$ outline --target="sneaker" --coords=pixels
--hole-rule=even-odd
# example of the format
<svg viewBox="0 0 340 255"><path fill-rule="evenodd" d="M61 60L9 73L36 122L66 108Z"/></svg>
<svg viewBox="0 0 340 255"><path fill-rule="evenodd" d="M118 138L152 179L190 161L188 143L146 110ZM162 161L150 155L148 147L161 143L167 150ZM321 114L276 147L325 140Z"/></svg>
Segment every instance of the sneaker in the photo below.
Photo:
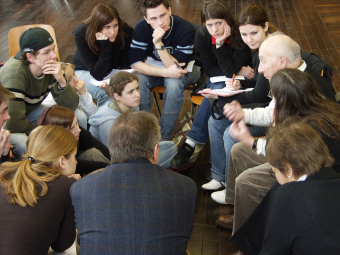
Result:
<svg viewBox="0 0 340 255"><path fill-rule="evenodd" d="M194 152L195 150L196 149L192 147L188 144L186 143L183 143L179 149L177 154L175 155L171 161L171 166L176 169L180 169L187 165L187 162L188 164L190 158Z"/></svg>
<svg viewBox="0 0 340 255"><path fill-rule="evenodd" d="M226 196L226 189L223 189L225 190L213 192L211 195L212 199L216 202L220 204L228 204L225 202Z"/></svg>
<svg viewBox="0 0 340 255"><path fill-rule="evenodd" d="M218 190L225 187L225 186L224 182L219 182L213 179L211 181L201 186L203 188L201 189L210 190Z"/></svg>

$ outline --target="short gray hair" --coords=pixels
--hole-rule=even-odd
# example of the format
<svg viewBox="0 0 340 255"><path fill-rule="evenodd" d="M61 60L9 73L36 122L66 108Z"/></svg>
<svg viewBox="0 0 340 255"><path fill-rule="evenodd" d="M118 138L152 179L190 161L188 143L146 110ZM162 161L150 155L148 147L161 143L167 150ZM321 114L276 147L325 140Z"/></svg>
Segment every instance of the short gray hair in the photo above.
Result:
<svg viewBox="0 0 340 255"><path fill-rule="evenodd" d="M144 158L149 159L153 157L154 146L159 143L161 137L160 132L160 127L158 119L153 115L144 111L136 112L138 111L129 111L124 113L115 120L109 134L109 141L108 145L111 157L111 163L123 163L140 158Z"/></svg>

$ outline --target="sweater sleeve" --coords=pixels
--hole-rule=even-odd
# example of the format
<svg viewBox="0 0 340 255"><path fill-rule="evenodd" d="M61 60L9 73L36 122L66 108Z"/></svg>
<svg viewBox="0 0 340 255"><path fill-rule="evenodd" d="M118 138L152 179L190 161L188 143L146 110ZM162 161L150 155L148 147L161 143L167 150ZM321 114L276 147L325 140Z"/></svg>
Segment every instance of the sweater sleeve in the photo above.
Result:
<svg viewBox="0 0 340 255"><path fill-rule="evenodd" d="M191 55L193 54L194 43L195 35L195 31L194 27L190 24L186 24L185 26L181 26L179 31L178 32L177 36L176 43L174 47L173 57L176 58L179 63L183 63L188 64L191 59Z"/></svg>
<svg viewBox="0 0 340 255"><path fill-rule="evenodd" d="M128 25L129 24L124 23L123 27L124 29L124 33L125 33L127 37L125 40L125 46L120 55L120 64L121 62L120 68L122 69L126 69L130 68L129 61L129 56L130 46L132 41L133 31L134 31L133 28Z"/></svg>
<svg viewBox="0 0 340 255"><path fill-rule="evenodd" d="M68 81L65 89L61 91L58 87L58 82L55 82L53 85L53 90L52 88L51 93L56 103L64 106L74 111L77 108L79 104L79 97L77 93L75 91L70 85Z"/></svg>
<svg viewBox="0 0 340 255"><path fill-rule="evenodd" d="M251 79L240 80L242 90L243 89L250 88L254 88L256 85L256 79L253 78Z"/></svg>
<svg viewBox="0 0 340 255"><path fill-rule="evenodd" d="M238 73L248 60L251 53L249 48L245 47L240 50L232 50L228 44L224 44L219 48L217 50L215 45L207 46L212 43L210 34L204 29L205 34L199 33L197 35L197 44L199 53L203 68L206 73L208 77L221 76L223 75L230 78L234 74ZM214 52L216 59L213 55L212 52Z"/></svg>
<svg viewBox="0 0 340 255"><path fill-rule="evenodd" d="M211 53L211 49L207 46L207 42L206 42L209 38L204 37L208 35L205 34L204 36L201 32L197 33L197 45L199 54L203 69L207 75L208 77L221 76L223 75L222 69L218 66L213 55ZM211 44L211 39L210 42Z"/></svg>
<svg viewBox="0 0 340 255"><path fill-rule="evenodd" d="M94 103L91 95L87 90L86 93L83 95L79 95L79 100L80 98L81 105L85 113L88 118L96 112L97 108L97 107Z"/></svg>
<svg viewBox="0 0 340 255"><path fill-rule="evenodd" d="M91 51L85 38L85 35L81 35L80 33L75 33L75 42L80 55L81 59L89 72L94 78L98 80L102 80L107 74L109 70L108 70L111 65L111 56L113 47L113 43L108 40L98 40L102 48L98 56Z"/></svg>
<svg viewBox="0 0 340 255"><path fill-rule="evenodd" d="M282 186L276 190L271 206L270 214L263 245L260 255L272 254L285 255L292 254L292 246L297 234L296 227L296 220L294 214L292 210L294 206L287 197L287 193L289 196L289 191L286 189L279 189L283 187Z"/></svg>
<svg viewBox="0 0 340 255"><path fill-rule="evenodd" d="M5 124L5 128L11 132L9 133L25 133L28 135L35 127L35 125L29 121L26 116L26 104L24 100L26 88L28 81L25 76L20 75L14 76L11 75L6 77L6 79L1 81L4 86L12 92L15 93L15 99L7 101L8 107L8 113L11 117Z"/></svg>
<svg viewBox="0 0 340 255"><path fill-rule="evenodd" d="M147 25L149 24L143 24L147 22L145 21L142 20L137 23L133 34L131 46L129 53L129 60L130 66L132 66L137 63L139 62L143 62L146 60L147 56L147 51L149 43L148 37L151 36L150 31L149 32Z"/></svg>
<svg viewBox="0 0 340 255"><path fill-rule="evenodd" d="M102 152L102 153L106 158L110 159L110 154L108 148L102 143L93 137L90 132L80 127L81 130L79 138L79 149L85 151L92 148L95 148Z"/></svg>
<svg viewBox="0 0 340 255"><path fill-rule="evenodd" d="M228 47L230 48L229 44L224 43L220 48L216 49L216 45L213 46L213 50L214 50L217 57L218 65L221 69L223 73L226 77L230 78L234 75L232 74L237 74L246 63L250 57L251 53L249 47L245 47L239 50L234 49L232 54L231 56L228 52Z"/></svg>
<svg viewBox="0 0 340 255"><path fill-rule="evenodd" d="M251 125L262 126L269 126L271 123L271 117L273 113L273 111L275 107L275 102L273 99L267 107L261 107L253 109L243 109L244 114L246 123Z"/></svg>

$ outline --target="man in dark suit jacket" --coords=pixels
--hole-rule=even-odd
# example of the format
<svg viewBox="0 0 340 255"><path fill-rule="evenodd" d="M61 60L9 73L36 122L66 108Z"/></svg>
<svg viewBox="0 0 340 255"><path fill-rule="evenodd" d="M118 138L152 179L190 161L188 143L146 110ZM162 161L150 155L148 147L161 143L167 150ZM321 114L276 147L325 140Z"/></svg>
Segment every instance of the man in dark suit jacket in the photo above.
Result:
<svg viewBox="0 0 340 255"><path fill-rule="evenodd" d="M191 179L158 166L158 143L160 139L160 129L157 118L150 114L142 111L125 113L116 119L109 134L109 147L112 165L99 172L86 176L72 185L71 192L72 202L74 206L81 254L134 254L138 255L145 254L185 254L187 245L193 226L193 214L196 196L196 185Z"/></svg>

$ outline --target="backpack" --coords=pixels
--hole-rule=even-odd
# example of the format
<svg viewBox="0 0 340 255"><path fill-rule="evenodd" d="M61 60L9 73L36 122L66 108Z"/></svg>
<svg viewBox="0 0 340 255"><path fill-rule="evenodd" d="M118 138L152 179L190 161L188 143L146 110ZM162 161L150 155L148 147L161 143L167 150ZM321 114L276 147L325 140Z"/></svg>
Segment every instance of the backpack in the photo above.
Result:
<svg viewBox="0 0 340 255"><path fill-rule="evenodd" d="M335 95L335 93L334 88L332 82L332 78L333 74L332 73L333 69L327 62L316 55L317 54L306 52L302 52L301 55L302 59L306 62L306 64L312 68L320 74L321 74L322 70L324 71L323 74L323 78L325 79L332 89Z"/></svg>

